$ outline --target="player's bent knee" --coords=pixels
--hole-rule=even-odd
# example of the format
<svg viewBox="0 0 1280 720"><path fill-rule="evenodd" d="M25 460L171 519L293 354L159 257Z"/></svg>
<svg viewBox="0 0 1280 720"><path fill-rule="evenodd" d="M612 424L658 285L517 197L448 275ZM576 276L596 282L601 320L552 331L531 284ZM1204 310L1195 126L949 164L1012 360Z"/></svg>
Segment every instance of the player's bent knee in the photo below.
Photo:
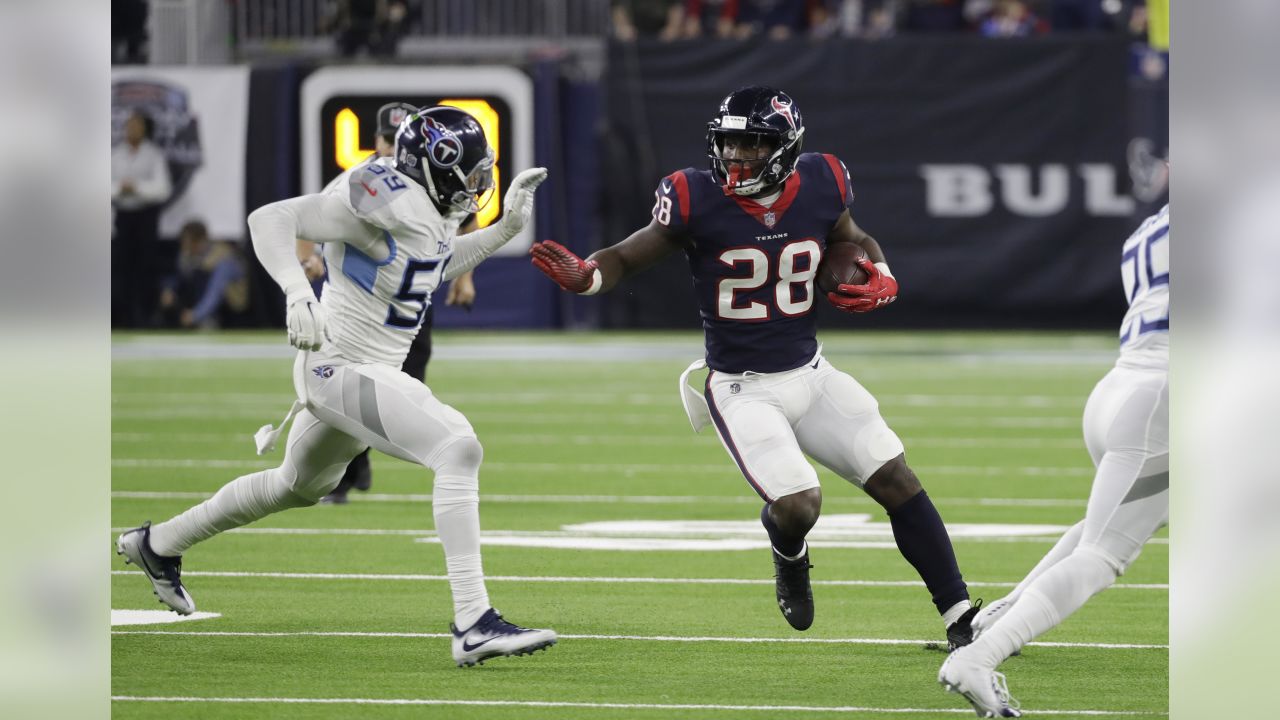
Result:
<svg viewBox="0 0 1280 720"><path fill-rule="evenodd" d="M820 514L821 508L821 492L819 488L809 488L775 499L771 506L771 514L776 522L782 525L809 528L815 524Z"/></svg>
<svg viewBox="0 0 1280 720"><path fill-rule="evenodd" d="M463 435L449 442L432 460L428 466L439 475L464 476L477 474L483 459L483 447L477 438L473 435Z"/></svg>

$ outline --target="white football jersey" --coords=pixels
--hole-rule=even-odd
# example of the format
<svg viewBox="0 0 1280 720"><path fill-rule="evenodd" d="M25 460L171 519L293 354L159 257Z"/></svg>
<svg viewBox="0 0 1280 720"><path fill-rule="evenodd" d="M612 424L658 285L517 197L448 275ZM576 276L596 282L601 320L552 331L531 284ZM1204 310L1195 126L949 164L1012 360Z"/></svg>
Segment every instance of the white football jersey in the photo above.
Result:
<svg viewBox="0 0 1280 720"><path fill-rule="evenodd" d="M326 242L323 252L329 271L321 302L328 317L329 351L355 362L374 362L400 367L421 325L433 291L441 282L445 267L452 256L454 236L465 215L457 213L441 214L418 183L396 171L391 158L381 158L354 166L326 188L325 194L337 194L352 213L379 233L390 250L385 260L377 261L349 243Z"/></svg>
<svg viewBox="0 0 1280 720"><path fill-rule="evenodd" d="M1156 214L1147 219L1126 241L1123 248L1121 268L1125 293L1129 306L1120 330L1121 352L1119 365L1128 367L1168 369L1169 291L1169 208L1167 204Z"/></svg>

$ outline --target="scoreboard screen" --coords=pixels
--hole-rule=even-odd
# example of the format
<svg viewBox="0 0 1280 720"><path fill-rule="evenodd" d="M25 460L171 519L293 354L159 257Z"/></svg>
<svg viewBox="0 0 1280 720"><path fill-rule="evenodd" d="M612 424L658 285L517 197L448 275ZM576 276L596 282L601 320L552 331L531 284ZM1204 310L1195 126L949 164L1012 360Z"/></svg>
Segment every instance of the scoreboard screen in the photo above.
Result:
<svg viewBox="0 0 1280 720"><path fill-rule="evenodd" d="M502 217L502 198L513 175L532 165L532 90L528 77L507 67L344 68L332 67L315 71L302 85L303 191L317 192L336 176L374 153L378 108L390 102L406 102L415 106L446 105L462 109L477 119L495 152L494 189L483 198L476 218L482 228ZM496 254L501 255L522 254L530 246L534 224L530 223L523 233Z"/></svg>

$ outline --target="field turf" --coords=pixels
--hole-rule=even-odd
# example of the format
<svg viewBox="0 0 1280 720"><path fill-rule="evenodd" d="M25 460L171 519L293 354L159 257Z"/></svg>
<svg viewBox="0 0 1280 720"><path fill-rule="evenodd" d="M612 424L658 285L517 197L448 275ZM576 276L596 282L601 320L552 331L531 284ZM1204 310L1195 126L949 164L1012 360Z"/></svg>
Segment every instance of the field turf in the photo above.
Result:
<svg viewBox="0 0 1280 720"><path fill-rule="evenodd" d="M694 436L676 396L676 378L702 352L698 334L438 334L428 380L437 395L469 416L486 450L480 485L485 564L492 603L519 625L556 628L562 640L548 651L460 670L449 657L450 600L429 503L430 471L374 453L374 488L347 504L290 510L194 547L184 558L184 576L200 610L218 617L174 623L112 626L113 713L116 718L475 718L496 719L965 717L973 711L935 683L944 628L917 576L896 550L883 512L860 491L821 468L825 514L812 538L817 618L809 632L791 631L775 607L770 557L758 521L759 502L709 428ZM1082 517L1093 471L1081 439L1080 420L1086 396L1113 362L1115 342L1105 334L824 333L826 358L871 389L951 531L973 597L998 599L1032 567L1061 531ZM235 476L278 463L282 451L255 456L252 431L283 416L291 400L291 354L282 332L211 335L116 335L113 350L112 534L150 519L159 522L206 497ZM1002 668L1029 718L1168 714L1168 543L1162 532L1120 582ZM145 578L112 554L112 607L116 610L158 610Z"/></svg>

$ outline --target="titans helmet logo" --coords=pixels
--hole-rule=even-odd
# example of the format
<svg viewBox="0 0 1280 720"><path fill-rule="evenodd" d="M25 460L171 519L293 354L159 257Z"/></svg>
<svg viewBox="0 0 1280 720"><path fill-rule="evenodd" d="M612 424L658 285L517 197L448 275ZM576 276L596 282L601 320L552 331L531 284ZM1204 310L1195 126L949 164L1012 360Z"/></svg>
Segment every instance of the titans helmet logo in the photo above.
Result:
<svg viewBox="0 0 1280 720"><path fill-rule="evenodd" d="M424 115L422 126L428 142L427 156L432 165L445 169L456 166L462 157L462 145L454 133L433 118Z"/></svg>

